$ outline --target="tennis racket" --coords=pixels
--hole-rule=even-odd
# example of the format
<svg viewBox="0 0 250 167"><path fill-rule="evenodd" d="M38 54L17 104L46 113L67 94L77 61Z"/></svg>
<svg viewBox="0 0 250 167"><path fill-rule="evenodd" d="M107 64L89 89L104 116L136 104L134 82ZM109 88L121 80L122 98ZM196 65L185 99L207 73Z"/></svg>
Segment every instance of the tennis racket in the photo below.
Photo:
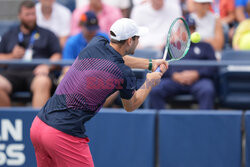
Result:
<svg viewBox="0 0 250 167"><path fill-rule="evenodd" d="M190 45L190 33L189 28L186 22L182 17L177 17L172 23L169 30L167 35L167 39L163 56L164 61L165 60L167 59L167 55L169 55L170 60L167 61L169 62L182 59L187 53L189 49ZM156 72L160 72L160 65L156 70Z"/></svg>

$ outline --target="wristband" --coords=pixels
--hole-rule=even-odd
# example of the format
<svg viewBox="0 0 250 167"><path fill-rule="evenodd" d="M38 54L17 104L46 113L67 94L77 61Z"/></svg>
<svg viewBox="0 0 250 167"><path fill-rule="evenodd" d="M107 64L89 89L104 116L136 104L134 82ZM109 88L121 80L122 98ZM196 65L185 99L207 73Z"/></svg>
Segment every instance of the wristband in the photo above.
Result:
<svg viewBox="0 0 250 167"><path fill-rule="evenodd" d="M148 70L152 71L152 59L149 59L149 63Z"/></svg>

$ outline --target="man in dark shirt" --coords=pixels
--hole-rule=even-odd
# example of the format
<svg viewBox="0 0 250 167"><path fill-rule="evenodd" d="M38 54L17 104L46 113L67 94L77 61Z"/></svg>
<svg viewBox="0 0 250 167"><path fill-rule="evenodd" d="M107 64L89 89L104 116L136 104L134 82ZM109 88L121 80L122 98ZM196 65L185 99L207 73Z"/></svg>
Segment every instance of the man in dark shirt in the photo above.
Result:
<svg viewBox="0 0 250 167"><path fill-rule="evenodd" d="M102 107L106 99L115 91L119 91L125 110L130 112L136 109L142 104L152 88L157 84L162 75L167 70L167 63L161 59L161 72L156 72L148 73L146 78L149 82L145 82L143 86L137 91L136 88L135 76L130 67L125 65L124 58L126 54L133 54L135 49L138 44L138 40L141 33L142 28L137 26L135 22L131 19L123 18L115 22L110 29L111 35L111 42L101 36L97 36L88 44L86 48L82 50L57 88L56 92L48 101L38 114L32 124L31 131L31 139L35 149L38 167L46 166L47 167L62 167L67 166L76 167L80 166L85 167L93 167L93 161L87 144L89 140L85 133L85 128L84 124L94 116ZM142 65L144 61L127 57L125 61L133 60L133 63L126 63L132 66L136 63L135 67L146 67L149 63Z"/></svg>
<svg viewBox="0 0 250 167"><path fill-rule="evenodd" d="M165 109L166 100L169 100L176 95L181 94L193 94L196 100L198 101L200 109L212 109L214 105L214 100L215 90L213 80L214 76L216 73L216 67L189 67L177 66L170 67L164 78L161 81L159 85L152 89L150 96L150 103L151 108L156 109ZM198 43L191 43L189 51L185 57L181 60L216 60L215 56L215 52L210 44L203 42ZM189 16L186 19L190 29L191 33L195 31L195 23L194 19Z"/></svg>
<svg viewBox="0 0 250 167"><path fill-rule="evenodd" d="M6 60L17 59L30 61L33 59L39 59L44 58L52 60L59 60L61 57L61 51L59 42L57 38L53 33L48 30L41 28L36 25L36 15L35 6L34 2L30 1L23 1L20 5L19 10L19 14L20 26L12 27L8 32L3 35L0 45L0 60ZM0 73L0 106L10 106L10 99L9 95L16 91L24 91L29 90L33 93L32 104L33 107L42 107L50 96L50 90L52 86L52 82L49 76L50 70L50 66L42 64L35 67L31 67L16 65L7 66L7 70Z"/></svg>

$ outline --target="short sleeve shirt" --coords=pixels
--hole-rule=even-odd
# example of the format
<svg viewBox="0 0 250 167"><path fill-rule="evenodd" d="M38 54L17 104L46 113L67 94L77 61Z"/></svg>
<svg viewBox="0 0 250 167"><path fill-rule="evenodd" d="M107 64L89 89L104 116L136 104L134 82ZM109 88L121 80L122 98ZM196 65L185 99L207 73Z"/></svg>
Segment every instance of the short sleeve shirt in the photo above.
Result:
<svg viewBox="0 0 250 167"><path fill-rule="evenodd" d="M39 27L37 26L33 32L29 34L22 34L23 38L21 40L19 37L20 33L20 28L21 27L17 26L12 28L9 31L4 34L0 43L0 53L11 53L16 45L21 45L26 49L29 47L31 38L35 38L34 39L32 50L33 50L32 59L39 59L50 58L53 54L57 53L61 53L61 50L58 38L50 31ZM7 70L21 70L19 69L26 70L31 70L35 67L33 66L25 66L13 65L9 65Z"/></svg>
<svg viewBox="0 0 250 167"><path fill-rule="evenodd" d="M34 59L39 58L49 58L55 53L59 53L62 51L61 50L58 38L50 31L39 27L37 26L34 31L36 32L36 39L34 40L33 49L33 57ZM12 28L9 31L4 34L0 43L0 53L11 53L14 47L20 43L21 42L23 42L23 44L26 49L29 45L29 42L31 38L32 34L32 33L25 35L24 33L23 41L21 41L18 37L20 32L20 28L21 27L17 26Z"/></svg>
<svg viewBox="0 0 250 167"><path fill-rule="evenodd" d="M131 69L123 63L124 61L121 55L109 45L109 41L105 38L101 36L97 36L88 44L86 48L82 50L57 88L55 93L38 114L39 118L49 125L68 134L79 137L86 137L85 132L84 123L93 117L101 108L107 98L113 93L118 90L120 91L121 98L126 99L132 98L136 87L135 76Z"/></svg>

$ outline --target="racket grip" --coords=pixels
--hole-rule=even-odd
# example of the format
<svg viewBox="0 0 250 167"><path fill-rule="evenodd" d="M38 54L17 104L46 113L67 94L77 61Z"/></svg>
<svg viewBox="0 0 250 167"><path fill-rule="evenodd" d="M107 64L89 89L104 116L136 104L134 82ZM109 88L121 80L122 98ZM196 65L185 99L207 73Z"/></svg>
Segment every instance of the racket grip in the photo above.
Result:
<svg viewBox="0 0 250 167"><path fill-rule="evenodd" d="M156 72L161 72L160 67L159 65L155 71Z"/></svg>

